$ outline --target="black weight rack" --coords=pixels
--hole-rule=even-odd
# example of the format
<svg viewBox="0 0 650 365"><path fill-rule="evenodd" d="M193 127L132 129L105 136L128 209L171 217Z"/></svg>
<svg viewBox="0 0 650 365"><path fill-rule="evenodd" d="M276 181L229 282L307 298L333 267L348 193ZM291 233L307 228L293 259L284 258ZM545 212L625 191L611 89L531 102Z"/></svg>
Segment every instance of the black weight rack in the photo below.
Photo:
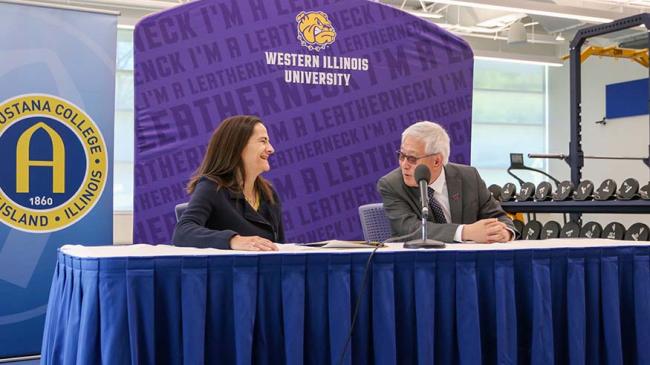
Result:
<svg viewBox="0 0 650 365"><path fill-rule="evenodd" d="M590 38L639 26L644 25L649 35L648 40L648 49L650 49L650 14L645 13L613 21L609 23L586 27L578 31L570 44L570 135L569 154L565 160L569 165L571 172L571 182L577 187L582 178L582 169L584 165L585 154L582 148L582 142L581 125L582 121L581 68L581 49L586 40ZM500 204L507 212L550 213L570 213L571 220L579 221L582 213L632 213L637 214L650 213L650 201L644 200L632 200L628 201L577 201L555 202L504 202ZM650 157L643 160L650 169ZM648 156L650 156L650 133L649 133ZM649 75L650 79L650 68L648 68ZM650 81L648 87L650 92Z"/></svg>

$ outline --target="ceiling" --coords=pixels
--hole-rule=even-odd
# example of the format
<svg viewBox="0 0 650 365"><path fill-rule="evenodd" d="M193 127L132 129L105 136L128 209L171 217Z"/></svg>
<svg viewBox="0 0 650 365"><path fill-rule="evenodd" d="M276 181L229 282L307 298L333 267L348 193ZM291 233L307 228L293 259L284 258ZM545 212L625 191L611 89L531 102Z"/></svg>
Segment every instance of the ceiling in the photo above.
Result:
<svg viewBox="0 0 650 365"><path fill-rule="evenodd" d="M560 57L568 53L568 46L576 31L585 26L602 23L645 12L650 12L650 0L377 0L375 1L396 7L439 25L469 41L477 56L504 58L553 63L558 63ZM123 26L132 26L143 16L184 3L190 0L39 0L43 3L51 3L99 9L115 10L121 13L119 23ZM645 40L647 36L646 30L640 27L589 40L599 45L609 45L641 39ZM523 23L527 41L511 45L507 40L510 28L517 22Z"/></svg>

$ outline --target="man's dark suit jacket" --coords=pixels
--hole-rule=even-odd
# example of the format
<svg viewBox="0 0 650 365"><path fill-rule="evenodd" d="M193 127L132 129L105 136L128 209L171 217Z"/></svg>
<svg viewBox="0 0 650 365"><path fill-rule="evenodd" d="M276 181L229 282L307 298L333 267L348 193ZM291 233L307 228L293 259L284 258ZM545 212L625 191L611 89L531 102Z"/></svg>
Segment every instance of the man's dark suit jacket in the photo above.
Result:
<svg viewBox="0 0 650 365"><path fill-rule="evenodd" d="M203 178L197 184L187 208L180 218L175 228L172 241L176 246L187 246L203 248L209 247L224 249L230 249L229 241L234 235L249 236L259 236L281 244L285 240L279 200L274 190L273 192L276 203L271 204L263 198L257 212L248 204L241 193L233 192L225 188L221 188L213 181Z"/></svg>
<svg viewBox="0 0 650 365"><path fill-rule="evenodd" d="M503 222L514 232L516 231L511 220L502 209L500 205L491 195L476 169L470 166L448 163L445 167L446 181L449 199L451 218L451 223L445 224L438 224L433 222L433 215L430 214L428 225L428 238L444 242L453 242L455 233L460 224L470 224L485 218L496 218ZM421 216L419 188L406 186L399 167L381 178L378 183L377 187L383 199L384 207L390 222L393 236L402 240L407 240L420 238Z"/></svg>

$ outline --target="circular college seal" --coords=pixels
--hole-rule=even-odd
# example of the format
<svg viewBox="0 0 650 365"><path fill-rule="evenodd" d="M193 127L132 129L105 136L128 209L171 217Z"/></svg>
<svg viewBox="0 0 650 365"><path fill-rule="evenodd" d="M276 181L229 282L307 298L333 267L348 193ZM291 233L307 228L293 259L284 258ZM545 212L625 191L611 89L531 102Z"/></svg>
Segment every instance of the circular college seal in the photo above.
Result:
<svg viewBox="0 0 650 365"><path fill-rule="evenodd" d="M44 94L31 94L18 96L0 103L0 154L2 161L0 165L0 222L19 230L36 233L57 231L73 224L90 212L101 196L107 180L107 150L101 131L85 112L70 102L55 96Z"/></svg>

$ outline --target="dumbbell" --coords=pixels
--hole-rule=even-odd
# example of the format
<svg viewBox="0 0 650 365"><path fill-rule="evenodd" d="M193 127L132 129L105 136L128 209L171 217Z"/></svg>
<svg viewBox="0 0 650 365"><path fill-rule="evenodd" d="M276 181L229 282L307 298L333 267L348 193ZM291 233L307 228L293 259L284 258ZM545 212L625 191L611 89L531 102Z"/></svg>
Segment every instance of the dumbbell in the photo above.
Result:
<svg viewBox="0 0 650 365"><path fill-rule="evenodd" d="M545 201L551 199L552 195L552 185L548 182L544 181L539 183L536 189L535 194L535 200L538 201Z"/></svg>
<svg viewBox="0 0 650 365"><path fill-rule="evenodd" d="M599 223L595 222L591 222L585 223L581 228L580 233L580 237L585 238L600 238L602 234L603 229L601 225Z"/></svg>
<svg viewBox="0 0 650 365"><path fill-rule="evenodd" d="M563 201L567 200L571 197L574 192L574 186L572 182L571 181L567 181L565 180L560 183L557 190L556 191L551 198L555 201Z"/></svg>
<svg viewBox="0 0 650 365"><path fill-rule="evenodd" d="M585 180L580 182L578 186L576 187L573 195L573 199L579 201L590 200L592 199L592 195L594 191L594 183L589 180Z"/></svg>
<svg viewBox="0 0 650 365"><path fill-rule="evenodd" d="M596 200L603 201L613 199L617 190L617 186L616 182L612 179L605 179L601 184L598 189L597 188L593 195L595 201Z"/></svg>
<svg viewBox="0 0 650 365"><path fill-rule="evenodd" d="M488 188L493 198L498 201L501 201L501 197L502 189L499 185L495 184L493 184L488 187Z"/></svg>
<svg viewBox="0 0 650 365"><path fill-rule="evenodd" d="M616 222L612 222L605 226L602 233L601 238L604 238L618 240L623 240L626 233L625 227L620 223Z"/></svg>
<svg viewBox="0 0 650 365"><path fill-rule="evenodd" d="M517 201L521 202L526 201L532 200L536 189L534 184L530 182L527 182L522 185L519 193L517 196Z"/></svg>
<svg viewBox="0 0 650 365"><path fill-rule="evenodd" d="M641 223L635 223L629 227L624 237L625 240L642 241L648 241L650 237L650 231L649 227L645 224Z"/></svg>
<svg viewBox="0 0 650 365"><path fill-rule="evenodd" d="M650 200L650 183L644 186L639 189L639 194L641 198L642 199L646 200Z"/></svg>
<svg viewBox="0 0 650 365"><path fill-rule="evenodd" d="M525 240L538 240L540 237L541 232L542 228L542 224L538 221L534 220L530 220L523 228L522 233L522 239Z"/></svg>
<svg viewBox="0 0 650 365"><path fill-rule="evenodd" d="M501 193L501 199L499 199L503 202L507 202L513 200L516 195L517 191L515 184L511 183L506 183L503 187Z"/></svg>
<svg viewBox="0 0 650 365"><path fill-rule="evenodd" d="M638 193L639 187L639 183L636 179L632 178L627 178L621 185L616 194L616 198L620 200L629 200L634 199L639 197Z"/></svg>
<svg viewBox="0 0 650 365"><path fill-rule="evenodd" d="M569 222L568 222L563 226L559 236L561 238L575 238L579 237L581 230L580 226L577 222L571 221Z"/></svg>
<svg viewBox="0 0 650 365"><path fill-rule="evenodd" d="M542 238L540 239L549 239L558 238L560 234L561 228L560 224L558 222L554 221L548 221L542 228L540 237Z"/></svg>

